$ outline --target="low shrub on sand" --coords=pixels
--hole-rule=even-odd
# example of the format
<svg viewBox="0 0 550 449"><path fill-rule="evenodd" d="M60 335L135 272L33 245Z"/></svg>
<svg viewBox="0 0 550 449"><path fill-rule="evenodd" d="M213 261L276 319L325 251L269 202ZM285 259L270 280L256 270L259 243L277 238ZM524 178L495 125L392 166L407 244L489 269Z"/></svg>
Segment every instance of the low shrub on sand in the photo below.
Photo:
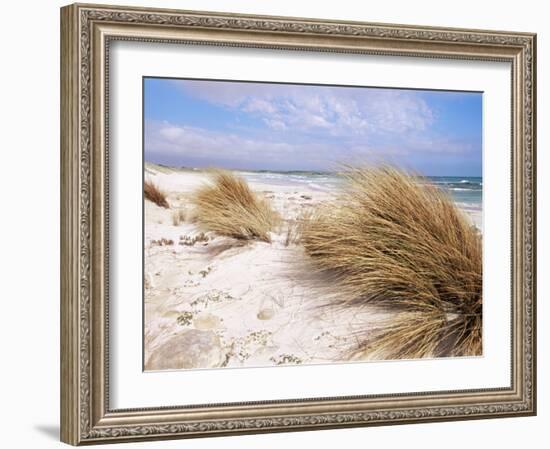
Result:
<svg viewBox="0 0 550 449"><path fill-rule="evenodd" d="M303 229L309 222L313 214L314 209L309 207L300 213L299 213L296 218L287 220L286 225L286 231L284 244L286 248L287 247L292 244L293 245L297 245L301 243L301 238Z"/></svg>
<svg viewBox="0 0 550 449"><path fill-rule="evenodd" d="M169 205L166 198L166 194L155 184L151 181L147 180L144 183L144 194L146 199L154 203L160 207L169 208Z"/></svg>
<svg viewBox="0 0 550 449"><path fill-rule="evenodd" d="M211 184L199 188L192 197L192 202L195 206L194 217L199 226L205 231L212 231L218 234L235 238L248 240L253 239L270 242L270 233L280 222L280 217L272 208L267 199L259 198L249 187L246 181L233 173L221 170L216 170L211 173Z"/></svg>
<svg viewBox="0 0 550 449"><path fill-rule="evenodd" d="M174 241L171 239L162 238L158 240L151 240L151 246L167 246L174 245Z"/></svg>
<svg viewBox="0 0 550 449"><path fill-rule="evenodd" d="M336 276L343 294L338 304L355 307L373 304L392 312L388 321L364 334L355 356L374 358L409 358L470 355L480 355L482 336L482 248L481 235L456 206L448 195L425 180L391 167L386 166L377 168L349 168L344 174L348 182L345 192L337 201L317 209L313 216L301 228L301 242L317 268Z"/></svg>
<svg viewBox="0 0 550 449"><path fill-rule="evenodd" d="M172 212L172 223L174 226L178 226L182 223L186 221L186 210L183 208L179 208L173 211Z"/></svg>
<svg viewBox="0 0 550 449"><path fill-rule="evenodd" d="M298 228L298 224L297 220L289 220L286 224L286 235L284 243L284 246L287 247L291 244L295 244L299 242Z"/></svg>

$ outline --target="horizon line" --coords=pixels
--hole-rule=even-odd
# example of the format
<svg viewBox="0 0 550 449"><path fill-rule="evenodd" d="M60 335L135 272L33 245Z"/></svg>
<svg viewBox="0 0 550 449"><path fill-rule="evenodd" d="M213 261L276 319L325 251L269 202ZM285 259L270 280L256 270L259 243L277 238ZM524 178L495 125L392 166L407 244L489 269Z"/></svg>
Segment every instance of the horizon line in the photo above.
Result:
<svg viewBox="0 0 550 449"><path fill-rule="evenodd" d="M287 170L277 169L266 169L268 168L257 169L233 167L229 168L212 165L213 166L198 167L182 165L170 165L163 163L148 161L144 159L144 164L151 164L166 168L175 169L182 169L198 171L213 169L220 169L239 172L251 172L258 173L263 172L283 174L301 173L326 174L328 175L337 174L342 171L334 170L310 169L291 169ZM483 178L482 174L476 175L470 175L462 174L458 175L430 174L425 174L415 173L420 176L429 177L464 177Z"/></svg>

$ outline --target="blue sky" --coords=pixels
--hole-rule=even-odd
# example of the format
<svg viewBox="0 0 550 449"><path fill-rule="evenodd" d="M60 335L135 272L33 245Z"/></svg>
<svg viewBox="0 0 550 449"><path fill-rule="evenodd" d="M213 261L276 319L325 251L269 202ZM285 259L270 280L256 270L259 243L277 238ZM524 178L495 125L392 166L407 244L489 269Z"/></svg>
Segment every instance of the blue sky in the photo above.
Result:
<svg viewBox="0 0 550 449"><path fill-rule="evenodd" d="M431 176L482 176L482 93L355 87L317 86L308 85L144 78L145 160L174 166L277 170L333 170L346 163L389 162Z"/></svg>

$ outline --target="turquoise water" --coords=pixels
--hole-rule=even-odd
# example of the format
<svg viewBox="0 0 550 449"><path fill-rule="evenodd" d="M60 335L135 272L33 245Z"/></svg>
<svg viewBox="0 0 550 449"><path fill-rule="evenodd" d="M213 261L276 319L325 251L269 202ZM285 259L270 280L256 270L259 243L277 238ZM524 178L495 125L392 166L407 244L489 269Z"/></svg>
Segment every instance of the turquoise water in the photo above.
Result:
<svg viewBox="0 0 550 449"><path fill-rule="evenodd" d="M305 185L310 189L322 191L333 191L337 188L341 187L344 180L338 174L323 172L307 172L303 171L281 172L260 171L254 172L249 171L241 173L248 181L284 186L294 186L299 187ZM451 195L456 202L469 208L481 210L482 204L482 177L455 176L451 177L426 177L429 182L446 191Z"/></svg>
<svg viewBox="0 0 550 449"><path fill-rule="evenodd" d="M455 201L455 202L465 204L475 208L481 209L482 205L482 187L483 185L481 177L428 177L428 180L435 185L449 192Z"/></svg>

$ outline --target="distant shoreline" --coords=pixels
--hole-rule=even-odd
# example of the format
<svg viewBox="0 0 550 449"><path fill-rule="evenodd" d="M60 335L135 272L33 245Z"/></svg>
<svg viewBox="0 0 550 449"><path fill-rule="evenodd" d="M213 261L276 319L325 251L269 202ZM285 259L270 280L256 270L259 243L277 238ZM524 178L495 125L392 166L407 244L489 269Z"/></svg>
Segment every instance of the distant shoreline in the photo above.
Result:
<svg viewBox="0 0 550 449"><path fill-rule="evenodd" d="M289 170L285 171L269 170L232 169L230 170L241 175L250 183L272 184L282 186L288 185L301 186L307 184L308 188L318 191L333 191L342 185L344 180L340 172L332 171L321 171ZM483 178L472 176L426 176L422 178L427 180L432 184L448 192L458 206L462 209L482 213L482 194ZM209 171L209 168L175 167L145 161L144 173L190 173L203 174Z"/></svg>
<svg viewBox="0 0 550 449"><path fill-rule="evenodd" d="M305 169L289 170L255 169L235 167L223 168L234 172L244 173L248 172L253 173L293 174L330 175L334 176L338 175L341 171L323 170L307 170ZM216 167L200 167L178 166L173 166L149 161L145 161L146 166L161 168L180 171L205 172ZM469 178L482 179L482 176L460 175L421 175L427 178L449 178L462 179Z"/></svg>

